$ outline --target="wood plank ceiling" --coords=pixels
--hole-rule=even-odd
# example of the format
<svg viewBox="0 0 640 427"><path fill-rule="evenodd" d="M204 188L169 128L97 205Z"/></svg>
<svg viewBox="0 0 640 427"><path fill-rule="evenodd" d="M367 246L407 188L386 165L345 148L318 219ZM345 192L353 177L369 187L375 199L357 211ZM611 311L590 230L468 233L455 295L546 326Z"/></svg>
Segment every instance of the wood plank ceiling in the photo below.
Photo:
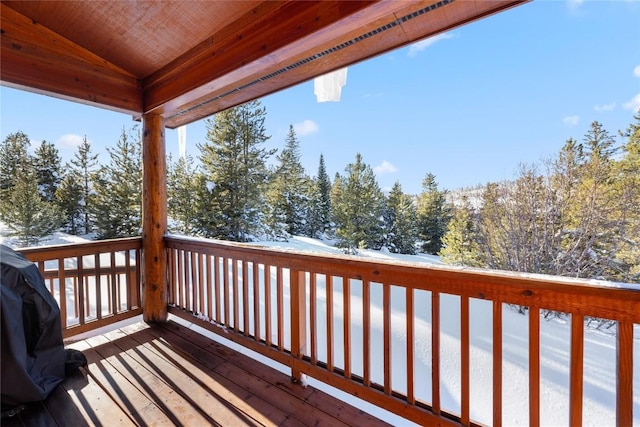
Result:
<svg viewBox="0 0 640 427"><path fill-rule="evenodd" d="M166 126L172 128L189 123L230 107L283 89L323 74L521 4L527 0L352 1L185 1L181 0L145 1L3 1L0 10L1 24L0 81L5 85L128 113L136 120L146 113L154 112L164 116Z"/></svg>

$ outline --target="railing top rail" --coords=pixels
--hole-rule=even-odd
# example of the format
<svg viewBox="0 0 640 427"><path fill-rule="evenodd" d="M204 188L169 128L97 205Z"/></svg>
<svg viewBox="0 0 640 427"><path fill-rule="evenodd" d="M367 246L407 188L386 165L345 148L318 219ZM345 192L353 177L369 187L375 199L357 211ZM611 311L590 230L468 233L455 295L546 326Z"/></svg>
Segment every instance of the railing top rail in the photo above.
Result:
<svg viewBox="0 0 640 427"><path fill-rule="evenodd" d="M135 249L140 249L142 246L142 237L131 237L126 238L103 240L79 243L64 244L25 248L17 249L17 251L23 254L33 261L36 262L65 257L71 257L88 255L92 255L98 253Z"/></svg>
<svg viewBox="0 0 640 427"><path fill-rule="evenodd" d="M318 255L245 244L171 236L165 236L166 247L245 260L302 271L325 274L378 283L383 283L457 295L566 312L609 319L640 323L640 286L587 279L579 279L547 275L489 270L440 265L422 265L378 260L372 261L347 255L331 254Z"/></svg>

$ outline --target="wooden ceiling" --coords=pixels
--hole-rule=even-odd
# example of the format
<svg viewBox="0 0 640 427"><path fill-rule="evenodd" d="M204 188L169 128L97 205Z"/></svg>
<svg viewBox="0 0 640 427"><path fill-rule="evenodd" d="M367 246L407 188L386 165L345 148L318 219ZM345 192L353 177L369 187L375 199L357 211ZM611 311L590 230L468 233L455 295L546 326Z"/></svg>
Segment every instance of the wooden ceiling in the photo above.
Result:
<svg viewBox="0 0 640 427"><path fill-rule="evenodd" d="M235 105L255 99L337 69L518 5L526 0L355 1L194 1L174 0L150 1L123 0L65 1L1 1L1 24L0 81L5 85L128 113L138 120L145 113L154 112L163 115L167 127L173 128L202 118Z"/></svg>

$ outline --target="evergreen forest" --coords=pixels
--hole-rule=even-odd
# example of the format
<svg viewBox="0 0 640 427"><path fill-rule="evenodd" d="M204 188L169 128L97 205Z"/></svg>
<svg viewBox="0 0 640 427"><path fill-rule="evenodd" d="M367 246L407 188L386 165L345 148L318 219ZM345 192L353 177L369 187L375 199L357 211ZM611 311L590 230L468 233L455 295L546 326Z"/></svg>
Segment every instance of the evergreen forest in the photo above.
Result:
<svg viewBox="0 0 640 427"><path fill-rule="evenodd" d="M196 160L190 156L168 159L167 184L169 227L170 233L242 242L262 240L286 240L296 235L329 240L349 254L357 254L360 249L375 249L406 254L426 253L440 256L445 263L475 267L635 283L640 282L640 111L627 129L614 136L598 122L592 122L581 139L568 139L555 157L520 166L512 179L472 188L449 191L439 189L435 175L426 171L419 195L406 194L398 181L386 195L378 184L373 170L360 153L331 179L320 154L317 171L307 172L301 164L300 141L291 125L280 150L265 148L269 139L264 124L267 112L258 100L219 113L206 120L207 132ZM98 239L138 236L141 232L141 135L137 127L123 130L102 164L86 136L70 161L64 164L55 145L44 140L37 146L21 130L9 135L0 144L0 218L25 247L35 244L57 230Z"/></svg>

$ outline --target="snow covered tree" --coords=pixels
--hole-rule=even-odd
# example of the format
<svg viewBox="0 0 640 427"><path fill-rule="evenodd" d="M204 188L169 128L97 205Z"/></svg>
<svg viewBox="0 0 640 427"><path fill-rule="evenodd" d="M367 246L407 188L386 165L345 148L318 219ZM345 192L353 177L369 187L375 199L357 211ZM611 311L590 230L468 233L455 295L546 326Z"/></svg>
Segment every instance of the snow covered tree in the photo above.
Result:
<svg viewBox="0 0 640 427"><path fill-rule="evenodd" d="M33 163L38 181L38 184L41 196L46 202L54 202L56 191L62 180L61 171L61 158L58 149L51 143L43 140L36 150Z"/></svg>
<svg viewBox="0 0 640 427"><path fill-rule="evenodd" d="M356 156L355 163L350 163L345 169L345 176L335 180L332 195L332 204L336 226L336 235L338 239L338 246L344 248L346 252L355 253L359 249L373 248L378 250L383 244L383 219L384 195L380 189L371 167L362 161L362 157L359 152Z"/></svg>
<svg viewBox="0 0 640 427"><path fill-rule="evenodd" d="M135 134L135 130L128 134L123 127L120 139L117 143L115 148L107 148L110 158L110 163L101 167L95 175L93 182L95 194L92 210L99 239L104 239L135 236L141 235L141 203L142 181L141 141L139 133Z"/></svg>
<svg viewBox="0 0 640 427"><path fill-rule="evenodd" d="M168 228L173 232L189 235L195 234L197 208L196 207L198 192L198 167L194 165L194 159L188 155L185 157L180 157L174 163L169 156L169 161L167 185L167 202L168 214L171 221Z"/></svg>
<svg viewBox="0 0 640 427"><path fill-rule="evenodd" d="M397 180L387 198L386 204L385 215L386 245L392 253L416 254L417 230L416 209L411 196L404 194L400 184Z"/></svg>
<svg viewBox="0 0 640 427"><path fill-rule="evenodd" d="M54 203L43 200L40 193L36 174L26 158L23 163L16 165L13 187L5 194L7 198L0 212L2 219L12 231L11 235L17 236L23 246L35 245L44 237L59 229L62 223L63 216L59 209Z"/></svg>
<svg viewBox="0 0 640 427"><path fill-rule="evenodd" d="M278 162L271 177L266 194L266 204L268 211L265 219L275 238L286 238L287 236L304 234L306 227L306 215L310 182L300 161L300 154L299 141L291 124L285 140L285 147L276 157Z"/></svg>
<svg viewBox="0 0 640 427"><path fill-rule="evenodd" d="M71 161L72 169L80 184L82 189L79 204L79 214L82 220L81 226L84 228L84 233L87 234L91 232L93 228L93 220L91 217L91 212L93 209L93 176L97 169L98 161L98 155L92 153L91 145L86 136L78 147L73 159Z"/></svg>
<svg viewBox="0 0 640 427"><path fill-rule="evenodd" d="M446 200L446 192L438 190L438 185L435 179L435 175L428 173L422 181L422 192L418 195L417 202L417 230L418 236L422 242L422 250L427 253L432 254L437 254L442 246L442 239L447 229L447 225L451 216L451 209Z"/></svg>
<svg viewBox="0 0 640 427"><path fill-rule="evenodd" d="M239 241L249 241L251 237L262 230L262 217L263 191L268 173L265 161L276 151L263 148L264 143L269 139L264 126L266 111L257 100L226 110L215 115L213 119L207 120L207 142L199 145L201 153L200 157L205 177L209 203L208 211L213 215L210 221L202 221L214 228L203 231L210 237Z"/></svg>

